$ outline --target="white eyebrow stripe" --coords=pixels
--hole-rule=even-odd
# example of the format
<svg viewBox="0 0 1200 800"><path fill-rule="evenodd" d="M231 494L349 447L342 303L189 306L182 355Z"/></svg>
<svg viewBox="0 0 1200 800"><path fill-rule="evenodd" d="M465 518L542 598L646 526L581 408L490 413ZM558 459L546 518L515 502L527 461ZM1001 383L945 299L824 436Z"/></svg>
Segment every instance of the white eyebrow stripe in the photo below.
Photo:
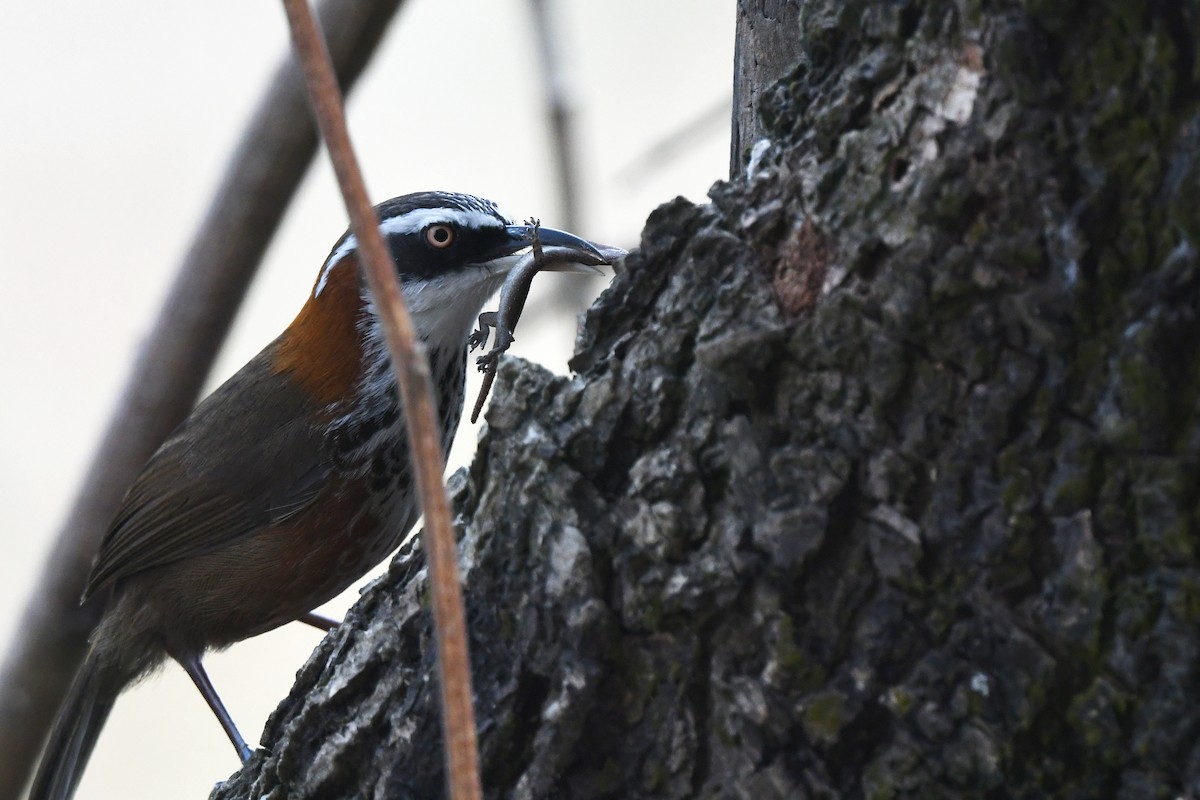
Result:
<svg viewBox="0 0 1200 800"><path fill-rule="evenodd" d="M417 209L402 215L384 220L379 226L380 232L385 236L406 234L416 232L433 223L444 222L456 223L462 227L504 227L504 222L494 215L473 210L463 210L443 208L434 209Z"/></svg>
<svg viewBox="0 0 1200 800"><path fill-rule="evenodd" d="M388 218L379 224L380 233L386 238L393 235L405 235L419 231L432 223L455 223L462 227L483 228L487 227L502 228L506 224L495 215L472 210L463 210L444 208L416 209L399 216ZM319 296L325 285L333 268L347 255L358 247L355 235L351 233L330 255L323 265L313 296Z"/></svg>

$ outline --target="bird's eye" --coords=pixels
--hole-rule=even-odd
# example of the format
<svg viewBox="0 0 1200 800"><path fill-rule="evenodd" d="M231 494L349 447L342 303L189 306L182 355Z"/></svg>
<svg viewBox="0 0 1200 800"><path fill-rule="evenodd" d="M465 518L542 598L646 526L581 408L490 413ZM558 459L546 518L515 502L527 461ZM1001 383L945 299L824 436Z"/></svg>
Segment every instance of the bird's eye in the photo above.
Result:
<svg viewBox="0 0 1200 800"><path fill-rule="evenodd" d="M425 241L428 245L436 249L445 249L452 245L455 239L455 230L451 225L442 223L428 226L423 233Z"/></svg>

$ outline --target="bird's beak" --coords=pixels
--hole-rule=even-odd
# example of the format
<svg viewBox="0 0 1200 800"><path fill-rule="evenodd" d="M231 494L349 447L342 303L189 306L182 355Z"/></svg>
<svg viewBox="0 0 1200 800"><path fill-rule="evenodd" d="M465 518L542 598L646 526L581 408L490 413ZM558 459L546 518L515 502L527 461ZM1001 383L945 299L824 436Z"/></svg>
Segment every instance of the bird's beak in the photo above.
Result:
<svg viewBox="0 0 1200 800"><path fill-rule="evenodd" d="M506 228L510 238L511 253L515 253L533 245L535 235L540 242L544 255L543 271L550 271L589 274L602 274L597 267L607 265L626 254L624 250L592 243L565 231L540 226L536 228L528 225L511 225Z"/></svg>

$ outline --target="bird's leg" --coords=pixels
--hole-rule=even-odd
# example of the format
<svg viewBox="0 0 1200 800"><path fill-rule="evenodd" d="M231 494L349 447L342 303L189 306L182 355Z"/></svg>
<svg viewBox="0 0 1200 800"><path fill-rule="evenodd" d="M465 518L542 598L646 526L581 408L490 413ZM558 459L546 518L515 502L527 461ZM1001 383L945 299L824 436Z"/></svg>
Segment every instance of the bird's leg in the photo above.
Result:
<svg viewBox="0 0 1200 800"><path fill-rule="evenodd" d="M175 658L190 676L225 731L243 764L249 760L252 752L236 727L214 688L198 657L193 656Z"/></svg>
<svg viewBox="0 0 1200 800"><path fill-rule="evenodd" d="M296 621L307 624L327 632L334 631L340 624L340 622L329 617L313 612L308 612L297 617Z"/></svg>

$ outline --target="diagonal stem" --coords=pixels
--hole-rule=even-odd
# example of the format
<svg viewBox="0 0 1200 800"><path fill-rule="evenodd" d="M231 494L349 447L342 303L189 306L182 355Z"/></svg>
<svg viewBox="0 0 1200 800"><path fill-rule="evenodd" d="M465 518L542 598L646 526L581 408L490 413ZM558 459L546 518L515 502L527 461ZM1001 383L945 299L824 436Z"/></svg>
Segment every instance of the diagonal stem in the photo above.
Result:
<svg viewBox="0 0 1200 800"><path fill-rule="evenodd" d="M293 44L304 69L315 116L336 172L357 241L364 274L379 311L399 384L425 523L423 543L427 551L436 635L446 750L448 791L452 800L478 800L481 795L464 617L448 498L443 485L444 466L428 365L414 332L392 261L378 230L377 219L368 197L346 127L343 106L323 39L306 0L283 0L292 32Z"/></svg>

